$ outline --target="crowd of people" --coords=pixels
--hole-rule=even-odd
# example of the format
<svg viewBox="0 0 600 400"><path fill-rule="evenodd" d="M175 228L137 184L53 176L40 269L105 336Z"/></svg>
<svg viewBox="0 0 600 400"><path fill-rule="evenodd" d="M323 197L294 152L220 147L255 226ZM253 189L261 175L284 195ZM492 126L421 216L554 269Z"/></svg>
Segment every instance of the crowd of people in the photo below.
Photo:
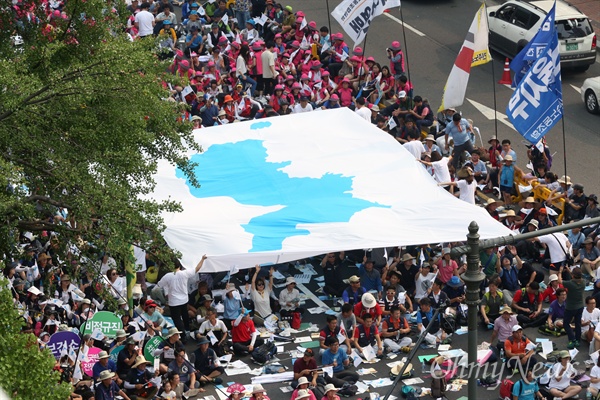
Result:
<svg viewBox="0 0 600 400"><path fill-rule="evenodd" d="M173 60L168 72L179 79L165 80L172 101L186 103L189 111L184 115L199 129L250 119L346 107L391 135L422 163L438 184L474 205L481 201L476 190L497 194L503 201L490 198L483 205L490 215L515 232L528 232L556 225L559 215L565 223L599 216L597 195L585 195L583 186L553 173L550 151L532 146L527 150L530 173L518 167L517 155L508 139L490 138L488 148L477 146L477 128L452 107L435 115L427 100L415 93L406 73L404 56L399 41L390 42L385 66L344 42L344 35L316 25L304 13L272 1L220 0L199 4L191 0L182 3L182 20L179 25L172 1L130 2L128 32L134 41L157 37L160 57ZM74 359L63 354L55 365L74 386L74 399L152 398L179 399L190 389L202 392L207 384L222 384L222 355L253 356L267 344L260 332L278 332L298 323L306 311L294 278L288 275L281 290L274 289L274 268L256 268L225 280L222 275L201 273L204 257L194 269L179 267L154 283L145 282L136 296L132 319L129 315L123 265L108 254L99 254L97 262L78 265L76 251L70 264L58 258L57 248L64 245L52 231L38 236L21 233L22 257L3 268L17 307L21 308L25 321L24 332L35 334L42 349L56 331L77 331L101 309L120 314L123 326L112 339L102 341L83 334L81 348L102 347L91 375L73 376ZM293 364L292 399L308 398L339 399L338 394L352 395L359 377L350 361L353 350L365 357L369 347L378 358L390 353L407 353L428 325L425 341L430 347L451 342L454 329L465 322L465 285L460 275L466 270L465 258L452 259L452 243L372 250L369 258L354 251L324 254L319 263L324 275L324 293L343 303L338 312L320 318L319 346L305 351ZM480 322L490 333L493 355L487 362L505 362L510 369L522 366L526 372L513 391L518 399L530 399L540 389L531 377L531 368L537 361L523 330L532 327L547 335L568 335L568 349L580 348L581 340L589 344L589 354L600 349L600 271L600 231L598 225L519 241L513 246L484 249L480 255L482 273ZM582 389L569 383L574 371L568 352L561 351L548 376L547 391L554 398L570 398ZM548 198L527 197L519 204L514 203L517 178L548 188ZM158 335L164 339L152 355L159 359L157 368L143 354L144 344ZM445 396L445 379L434 372L432 386L434 398ZM236 383L226 388L229 399L240 400L247 388ZM600 387L600 366L593 366L589 391L595 395ZM250 394L256 400L268 399L262 386L256 384ZM116 363L110 357L111 351L120 346ZM432 369L439 372L442 362L434 359ZM565 200L564 210L556 208L557 199ZM588 283L594 284L592 293L585 294ZM327 375L317 365L333 368Z"/></svg>

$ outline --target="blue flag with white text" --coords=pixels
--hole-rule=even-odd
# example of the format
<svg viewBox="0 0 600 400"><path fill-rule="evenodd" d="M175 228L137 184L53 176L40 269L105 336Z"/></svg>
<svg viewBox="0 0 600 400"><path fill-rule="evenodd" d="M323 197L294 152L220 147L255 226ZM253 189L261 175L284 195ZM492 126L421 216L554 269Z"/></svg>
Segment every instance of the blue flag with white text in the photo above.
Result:
<svg viewBox="0 0 600 400"><path fill-rule="evenodd" d="M544 136L563 116L563 108L559 50L557 34L554 28L554 33L549 43L544 50L534 62L513 93L507 108L507 114L511 122L516 129L525 139L534 144L538 143Z"/></svg>
<svg viewBox="0 0 600 400"><path fill-rule="evenodd" d="M514 71L515 73L513 78L512 87L516 87L530 68L533 63L545 49L548 44L551 40L553 35L556 36L555 21L555 4L554 4L544 20L538 31L531 41L517 54L510 64L510 69Z"/></svg>

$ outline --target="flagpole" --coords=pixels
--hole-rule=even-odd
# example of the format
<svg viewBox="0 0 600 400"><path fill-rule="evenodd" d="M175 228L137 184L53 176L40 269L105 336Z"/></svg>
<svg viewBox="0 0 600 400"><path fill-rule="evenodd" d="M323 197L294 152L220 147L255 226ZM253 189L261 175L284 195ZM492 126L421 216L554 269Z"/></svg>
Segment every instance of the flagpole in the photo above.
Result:
<svg viewBox="0 0 600 400"><path fill-rule="evenodd" d="M404 45L404 57L406 65L406 69L408 80L412 85L412 82L410 78L410 72L408 56L408 51L406 39L405 26L403 17L402 6L402 2L399 8L400 8L400 17L402 24L403 39Z"/></svg>
<svg viewBox="0 0 600 400"><path fill-rule="evenodd" d="M361 63L359 67L359 73L361 68L362 68L364 73L366 70L364 67L364 61L366 58L366 47L368 35L368 31L363 42L363 54L361 57ZM359 90L362 83L362 76L364 75L360 75L358 87L359 87Z"/></svg>
<svg viewBox="0 0 600 400"><path fill-rule="evenodd" d="M331 27L331 21L330 17L331 17L329 5L329 0L326 0L327 13L328 21L328 26L330 38L330 42L331 42L333 48L333 43L331 40L331 36L332 32Z"/></svg>
<svg viewBox="0 0 600 400"><path fill-rule="evenodd" d="M497 103L496 88L495 71L494 67L493 62L493 60L491 64L492 76L493 94L494 116L494 137L498 139L498 128L497 107Z"/></svg>
<svg viewBox="0 0 600 400"><path fill-rule="evenodd" d="M564 118L565 120L564 110L563 113L561 120L562 124L562 129L563 149L564 169L565 180L568 175L567 172L567 165L566 146L566 142L565 125Z"/></svg>

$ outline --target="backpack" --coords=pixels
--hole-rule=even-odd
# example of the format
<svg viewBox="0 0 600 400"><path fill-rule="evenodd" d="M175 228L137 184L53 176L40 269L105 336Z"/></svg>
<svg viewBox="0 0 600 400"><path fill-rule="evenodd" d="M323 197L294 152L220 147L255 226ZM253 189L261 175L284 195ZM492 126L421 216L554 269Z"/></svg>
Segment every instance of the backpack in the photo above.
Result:
<svg viewBox="0 0 600 400"><path fill-rule="evenodd" d="M358 386L351 384L347 383L336 393L340 396L346 397L350 397L355 396L358 390Z"/></svg>
<svg viewBox="0 0 600 400"><path fill-rule="evenodd" d="M512 398L512 391L514 384L514 382L509 379L503 379L500 385L499 396L501 399L506 400L511 400Z"/></svg>
<svg viewBox="0 0 600 400"><path fill-rule="evenodd" d="M260 364L264 364L268 362L277 351L277 349L274 342L266 342L252 351L251 356L254 361Z"/></svg>
<svg viewBox="0 0 600 400"><path fill-rule="evenodd" d="M290 324L292 329L298 330L301 326L301 316L300 312L293 312L292 315L292 319Z"/></svg>

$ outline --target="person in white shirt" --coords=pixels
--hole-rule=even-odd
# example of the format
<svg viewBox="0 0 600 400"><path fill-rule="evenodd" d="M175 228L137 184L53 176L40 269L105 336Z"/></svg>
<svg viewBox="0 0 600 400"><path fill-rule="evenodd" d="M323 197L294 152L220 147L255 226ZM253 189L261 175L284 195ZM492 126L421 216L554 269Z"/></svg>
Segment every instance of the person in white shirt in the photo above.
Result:
<svg viewBox="0 0 600 400"><path fill-rule="evenodd" d="M308 103L308 97L304 96L300 96L300 102L295 104L292 110L293 113L300 113L313 111L313 109L312 105Z"/></svg>
<svg viewBox="0 0 600 400"><path fill-rule="evenodd" d="M258 278L258 275L261 269L260 265L256 265L256 270L252 280L252 287L251 298L254 304L254 319L258 322L264 322L265 318L272 314L272 310L270 304L270 298L273 288L273 278L274 268L271 268L269 274L269 285L267 286L263 278Z"/></svg>
<svg viewBox="0 0 600 400"><path fill-rule="evenodd" d="M409 140L401 145L410 152L416 159L420 159L422 154L425 150L423 144L418 140L412 137L408 137L407 140Z"/></svg>
<svg viewBox="0 0 600 400"><path fill-rule="evenodd" d="M533 239L534 241L538 241L540 243L549 250L551 263L554 264L554 268L557 269L562 265L564 265L567 258L567 254L572 255L571 250L571 245L566 235L560 232L544 235Z"/></svg>
<svg viewBox="0 0 600 400"><path fill-rule="evenodd" d="M194 269L182 269L180 265L172 272L165 275L157 284L160 288L164 289L168 298L168 303L173 321L178 330L184 332L182 337L185 338L185 332L190 332L190 324L189 315L187 309L187 305L189 300L188 287L188 280L198 273L207 257L204 254L203 257Z"/></svg>
<svg viewBox="0 0 600 400"><path fill-rule="evenodd" d="M141 11L136 14L134 22L136 27L138 28L138 37L144 37L149 36L153 34L153 30L155 23L155 18L153 14L148 11L150 4L144 1L140 7Z"/></svg>
<svg viewBox="0 0 600 400"><path fill-rule="evenodd" d="M431 162L418 159L417 160L422 163L426 165L431 167L433 171L433 176L435 180L439 183L446 182L444 183L451 182L451 178L448 166L452 159L452 156L448 157L442 157L440 153L435 150L431 155ZM440 185L444 187L448 187L446 183L446 186Z"/></svg>
<svg viewBox="0 0 600 400"><path fill-rule="evenodd" d="M590 374L590 384L588 390L592 395L592 397L596 396L600 391L600 358L598 363L591 369Z"/></svg>
<svg viewBox="0 0 600 400"><path fill-rule="evenodd" d="M473 170L469 166L463 170L466 175L466 179L459 179L458 181L437 183L440 186L454 186L458 187L459 191L459 199L471 204L475 205L475 195L477 187L477 183L474 179L474 174Z"/></svg>
<svg viewBox="0 0 600 400"><path fill-rule="evenodd" d="M556 398L565 399L575 397L583 388L579 385L571 385L570 380L578 373L570 362L570 353L566 350L560 351L559 359L560 361L553 365L550 371L550 381L548 385L550 394Z"/></svg>
<svg viewBox="0 0 600 400"><path fill-rule="evenodd" d="M589 296L585 298L586 306L583 311L582 316L582 340L590 341L589 355L595 351L596 351L596 343L598 343L595 338L593 334L599 324L600 320L600 309L596 308L596 300L593 296ZM589 340L588 334L588 330L592 330L592 341Z"/></svg>
<svg viewBox="0 0 600 400"><path fill-rule="evenodd" d="M289 316L294 312L298 312L303 313L303 309L299 307L300 303L299 297L300 295L299 290L295 288L296 284L294 277L286 277L286 288L281 291L279 297L279 302L281 306L281 316Z"/></svg>
<svg viewBox="0 0 600 400"><path fill-rule="evenodd" d="M364 97L358 97L355 102L356 106L355 113L357 114L368 122L371 122L371 118L372 114L371 110L367 107L365 105L366 102Z"/></svg>

